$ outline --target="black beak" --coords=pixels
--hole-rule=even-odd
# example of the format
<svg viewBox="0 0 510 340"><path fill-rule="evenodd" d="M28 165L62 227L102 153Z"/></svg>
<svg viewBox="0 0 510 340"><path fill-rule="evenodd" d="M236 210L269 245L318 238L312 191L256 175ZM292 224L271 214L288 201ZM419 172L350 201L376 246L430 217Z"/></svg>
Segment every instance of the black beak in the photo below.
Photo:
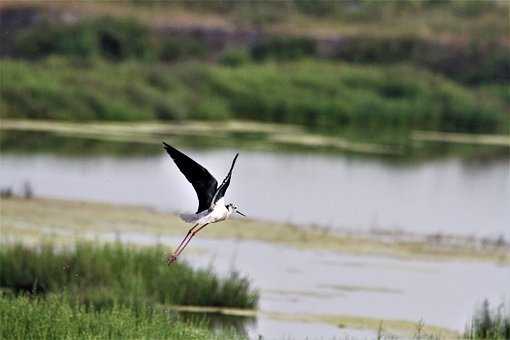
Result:
<svg viewBox="0 0 510 340"><path fill-rule="evenodd" d="M241 212L236 210L236 214L237 213L245 217L247 216L245 214Z"/></svg>

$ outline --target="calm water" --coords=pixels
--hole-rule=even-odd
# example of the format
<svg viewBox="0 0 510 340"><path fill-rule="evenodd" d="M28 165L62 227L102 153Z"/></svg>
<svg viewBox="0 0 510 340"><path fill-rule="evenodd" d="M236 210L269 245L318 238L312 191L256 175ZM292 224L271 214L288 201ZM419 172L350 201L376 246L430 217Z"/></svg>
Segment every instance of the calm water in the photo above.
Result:
<svg viewBox="0 0 510 340"><path fill-rule="evenodd" d="M194 251L183 252L183 259L198 267L212 266L218 273L226 275L233 269L247 275L261 294L259 310L302 315L310 314L323 315L349 315L417 322L421 320L425 323L463 331L476 306L485 298L495 305L510 298L510 267L491 263L483 263L448 261L433 262L370 256L353 256L334 252L306 250L254 241L199 239L194 240ZM155 244L164 244L170 247L179 242L180 238L166 237L137 233L124 232L110 235L89 235L94 237L148 245ZM267 336L289 335L261 324L257 330Z"/></svg>
<svg viewBox="0 0 510 340"><path fill-rule="evenodd" d="M493 236L504 235L510 238L510 163L506 161L473 164L451 159L409 166L393 165L376 160L354 159L339 155L289 154L243 151L238 160L226 201L236 202L250 217L299 224L316 224L333 228L363 229L400 229L406 231L424 233L439 232ZM30 181L36 195L43 196L145 205L168 211L195 211L197 204L194 191L167 156L161 152L161 156L149 157L116 158L105 156L69 157L46 155L2 155L0 163L0 187L12 186L19 191L25 181ZM187 150L189 154L209 169L221 181L227 171L234 153L230 150L203 151Z"/></svg>
<svg viewBox="0 0 510 340"><path fill-rule="evenodd" d="M421 320L425 323L463 331L476 306L486 297L494 306L510 298L510 267L489 263L410 261L371 256L354 256L324 251L308 251L254 241L218 240L198 239L194 247L203 249L206 253L194 251L184 255L184 259L199 267L210 265L217 271L226 273L234 268L247 275L261 292L260 310L294 314L343 315L363 316L379 319L390 319L417 322ZM271 328L261 324L258 329L262 334L281 335ZM159 238L158 242L170 245L175 244L179 239ZM136 236L131 238L126 233L123 240L130 241L141 240Z"/></svg>

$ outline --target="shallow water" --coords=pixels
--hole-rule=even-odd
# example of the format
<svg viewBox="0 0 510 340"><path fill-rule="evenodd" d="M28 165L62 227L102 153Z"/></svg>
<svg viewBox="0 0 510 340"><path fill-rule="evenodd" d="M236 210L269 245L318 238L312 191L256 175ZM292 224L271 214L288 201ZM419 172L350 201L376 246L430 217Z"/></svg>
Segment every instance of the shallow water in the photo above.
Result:
<svg viewBox="0 0 510 340"><path fill-rule="evenodd" d="M183 258L198 266L212 265L215 270L225 273L234 269L246 274L261 291L260 310L303 314L337 314L412 321L417 322L421 320L426 323L462 331L473 312L475 306L485 298L498 303L510 296L510 267L484 263L405 261L388 258L343 255L331 252L306 251L251 241L218 241L199 239L194 246L206 249L206 255L190 253Z"/></svg>
<svg viewBox="0 0 510 340"><path fill-rule="evenodd" d="M267 339L340 338L347 336L355 338L374 338L376 332L368 330L345 329L320 322L285 321L272 319L263 313L273 312L291 315L346 315L388 320L404 320L440 326L462 332L476 307L486 298L494 305L510 299L510 267L489 263L462 262L450 261L438 262L407 260L370 256L352 256L333 252L300 250L296 248L254 241L226 240L213 240L196 237L180 258L196 267L211 267L219 274L226 275L234 270L250 278L252 285L260 291L259 309L262 314L255 320L246 320L242 326L250 338L257 338L260 333ZM172 248L179 242L179 238L132 232L87 234L87 238L147 245L160 244Z"/></svg>
<svg viewBox="0 0 510 340"><path fill-rule="evenodd" d="M304 224L315 224L332 228L365 229L397 229L418 233L433 233L437 232L481 236L510 236L510 164L508 160L485 163L468 163L454 159L434 161L416 165L395 165L372 159L353 159L343 155L331 155L304 153L295 154L243 151L239 158L227 196L227 201L235 202L252 218ZM19 191L25 181L30 181L36 195L53 197L146 205L168 211L193 211L197 205L194 190L164 153L159 156L122 158L103 156L71 157L47 155L2 155L0 162L0 187L12 186ZM229 167L234 151L227 150L205 151L185 150L221 180Z"/></svg>

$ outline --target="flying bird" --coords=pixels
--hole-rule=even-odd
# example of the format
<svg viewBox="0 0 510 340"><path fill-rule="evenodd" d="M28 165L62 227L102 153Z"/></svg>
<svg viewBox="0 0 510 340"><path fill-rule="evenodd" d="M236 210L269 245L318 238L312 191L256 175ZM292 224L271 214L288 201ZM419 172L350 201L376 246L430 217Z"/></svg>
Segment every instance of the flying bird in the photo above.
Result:
<svg viewBox="0 0 510 340"><path fill-rule="evenodd" d="M232 162L229 172L219 187L216 179L205 168L183 153L163 141L164 148L173 160L181 172L192 185L198 197L199 205L195 214L181 214L180 216L186 223L193 223L193 227L188 232L175 251L168 256L168 264L175 262L184 249L195 235L209 224L219 222L225 220L235 213L245 216L247 216L239 211L236 205L231 203L225 204L224 197L226 191L229 186L234 166L239 154L237 153Z"/></svg>

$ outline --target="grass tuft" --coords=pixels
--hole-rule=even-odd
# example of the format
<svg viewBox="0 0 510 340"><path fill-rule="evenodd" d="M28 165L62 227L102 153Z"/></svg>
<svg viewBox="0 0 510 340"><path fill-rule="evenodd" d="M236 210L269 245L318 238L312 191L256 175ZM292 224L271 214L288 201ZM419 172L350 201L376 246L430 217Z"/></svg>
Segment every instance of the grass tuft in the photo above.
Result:
<svg viewBox="0 0 510 340"><path fill-rule="evenodd" d="M476 310L471 322L467 327L464 336L467 339L486 339L499 340L510 339L510 311L506 309L504 304L502 304L496 308L491 308L488 300L484 300L480 307Z"/></svg>
<svg viewBox="0 0 510 340"><path fill-rule="evenodd" d="M258 294L251 288L248 280L235 273L226 278L219 278L209 270L194 269L183 263L177 263L169 267L166 263L163 249L159 247L147 248L130 248L117 244L106 244L98 247L88 243L78 243L72 249L58 249L50 244L42 245L36 248L30 248L19 244L3 246L0 250L0 287L9 289L15 293L49 294L67 291L82 303L93 306L98 309L118 305L141 305L149 303L246 308L253 308L257 306Z"/></svg>

